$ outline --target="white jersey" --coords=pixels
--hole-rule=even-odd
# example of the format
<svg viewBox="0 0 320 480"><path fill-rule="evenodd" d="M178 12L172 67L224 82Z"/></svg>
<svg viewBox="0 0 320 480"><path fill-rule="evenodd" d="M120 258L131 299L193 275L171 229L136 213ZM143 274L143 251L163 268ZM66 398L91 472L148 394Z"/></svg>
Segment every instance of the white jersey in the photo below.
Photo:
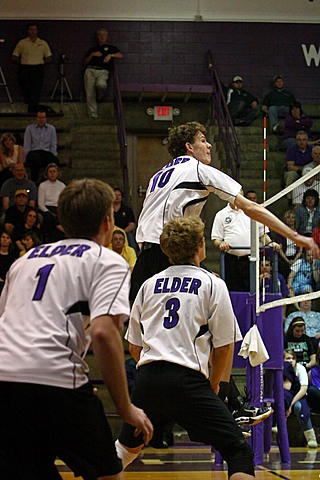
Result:
<svg viewBox="0 0 320 480"><path fill-rule="evenodd" d="M130 275L128 265L120 255L90 240L78 239L67 239L51 244L41 245L31 250L14 263L8 273L7 280L0 299L0 381L8 381L41 384L73 389L79 387L88 382L87 374L88 368L83 358L90 343L90 337L85 330L85 320L89 314L91 322L100 315L129 315L128 295Z"/></svg>
<svg viewBox="0 0 320 480"><path fill-rule="evenodd" d="M141 287L133 305L126 337L129 342L142 348L138 366L155 361L165 361L178 364L201 372L208 378L208 362L211 346L217 348L242 339L238 324L233 311L227 288L224 281L204 269L191 265L181 266L172 266L148 279Z"/></svg>
<svg viewBox="0 0 320 480"><path fill-rule="evenodd" d="M173 160L156 173L150 180L142 210L138 220L138 225L136 233L136 238L138 242L160 243L159 239L162 232L164 224L173 218L183 216L200 215L202 209L210 192L217 194L220 198L229 202L233 203L242 188L237 182L222 172L209 165L205 165L194 158L189 156L182 156Z"/></svg>
<svg viewBox="0 0 320 480"><path fill-rule="evenodd" d="M233 247L250 247L251 237L251 219L240 209L233 209L228 205L218 212L215 217L213 222L211 234L211 240L223 240ZM250 249L230 249L227 253L239 256L250 255ZM262 224L258 222L259 234L259 238L265 233L269 232L269 229Z"/></svg>

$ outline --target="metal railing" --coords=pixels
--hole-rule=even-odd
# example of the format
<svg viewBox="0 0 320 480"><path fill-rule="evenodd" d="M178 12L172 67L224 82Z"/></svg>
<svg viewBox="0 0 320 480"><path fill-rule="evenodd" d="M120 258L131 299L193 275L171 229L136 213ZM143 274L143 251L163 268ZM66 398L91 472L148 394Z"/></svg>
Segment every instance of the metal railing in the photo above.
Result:
<svg viewBox="0 0 320 480"><path fill-rule="evenodd" d="M113 67L114 93L114 106L116 115L117 129L117 133L118 141L120 149L120 163L122 172L123 182L124 197L124 201L127 202L129 190L128 189L129 182L128 175L127 152L127 143L126 132L123 109L122 103L121 92L118 74L117 62L115 60Z"/></svg>
<svg viewBox="0 0 320 480"><path fill-rule="evenodd" d="M218 125L219 131L219 138L223 145L225 150L227 167L230 168L233 177L238 181L240 176L240 143L229 112L219 75L215 67L212 53L210 49L207 53L209 71L214 93L212 97L212 112L213 120Z"/></svg>

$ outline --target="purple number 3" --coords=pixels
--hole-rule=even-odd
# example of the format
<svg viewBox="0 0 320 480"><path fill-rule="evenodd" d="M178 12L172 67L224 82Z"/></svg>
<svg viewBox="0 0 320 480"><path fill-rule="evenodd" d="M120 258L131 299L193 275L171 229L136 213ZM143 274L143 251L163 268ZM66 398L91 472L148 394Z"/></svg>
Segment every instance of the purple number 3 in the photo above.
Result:
<svg viewBox="0 0 320 480"><path fill-rule="evenodd" d="M177 313L180 307L180 302L178 298L170 298L166 303L165 307L168 312L169 316L165 317L164 318L163 326L168 329L174 328L178 323L179 321L179 317L178 313Z"/></svg>
<svg viewBox="0 0 320 480"><path fill-rule="evenodd" d="M36 277L39 277L38 283L33 297L32 300L35 301L39 301L42 299L49 275L51 271L54 266L54 264L48 264L50 265L46 265L38 270Z"/></svg>

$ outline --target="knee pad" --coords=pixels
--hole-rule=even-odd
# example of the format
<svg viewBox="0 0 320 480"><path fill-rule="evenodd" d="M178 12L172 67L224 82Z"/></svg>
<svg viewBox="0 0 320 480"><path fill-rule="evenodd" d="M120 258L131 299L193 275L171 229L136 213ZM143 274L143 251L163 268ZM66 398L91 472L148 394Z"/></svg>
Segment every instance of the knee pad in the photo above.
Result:
<svg viewBox="0 0 320 480"><path fill-rule="evenodd" d="M223 458L227 462L228 468L228 477L230 478L233 474L241 472L250 475L254 476L254 464L253 462L254 456L253 452L251 448L244 439L239 439L232 443L227 445L224 452L220 452Z"/></svg>

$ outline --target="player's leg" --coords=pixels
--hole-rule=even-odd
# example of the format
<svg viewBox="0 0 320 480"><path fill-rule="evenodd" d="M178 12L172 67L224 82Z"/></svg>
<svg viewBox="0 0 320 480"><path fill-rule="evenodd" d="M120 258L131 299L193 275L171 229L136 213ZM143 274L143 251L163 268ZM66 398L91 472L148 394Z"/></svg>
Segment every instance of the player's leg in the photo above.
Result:
<svg viewBox="0 0 320 480"><path fill-rule="evenodd" d="M193 370L180 367L180 372L175 372L176 381L180 388L171 388L171 394L172 404L176 406L175 414L177 423L186 429L191 440L213 445L219 451L228 464L229 477L234 479L239 478L248 479L254 477L253 452L244 439L241 431L235 422L231 414L225 405L212 390L209 381L199 372Z"/></svg>

